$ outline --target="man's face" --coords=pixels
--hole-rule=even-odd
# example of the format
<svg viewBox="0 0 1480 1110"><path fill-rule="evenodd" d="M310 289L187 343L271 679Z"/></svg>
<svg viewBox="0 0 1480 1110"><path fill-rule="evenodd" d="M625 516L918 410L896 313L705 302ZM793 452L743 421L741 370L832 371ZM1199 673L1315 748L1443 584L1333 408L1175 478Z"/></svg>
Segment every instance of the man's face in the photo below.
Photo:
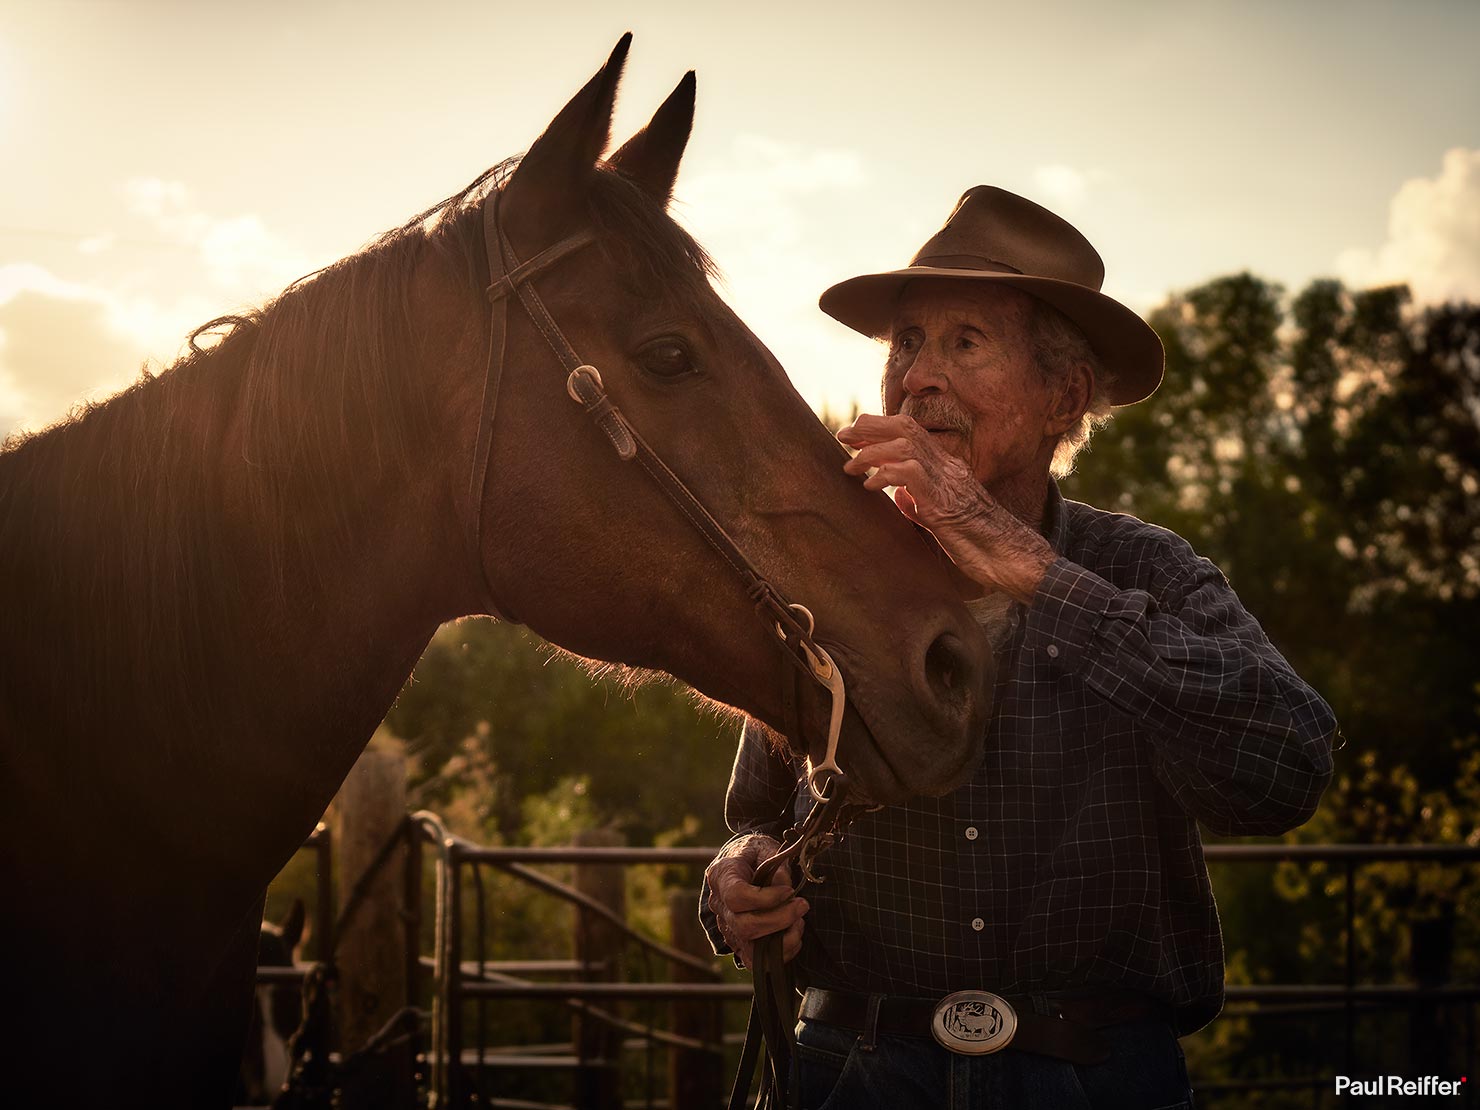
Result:
<svg viewBox="0 0 1480 1110"><path fill-rule="evenodd" d="M994 283L923 279L911 282L899 300L890 336L890 349L882 386L885 414L907 414L932 433L945 450L967 462L976 478L990 488L1022 472L1046 467L1056 437L1045 435L1053 400L1052 392L1032 362L1027 324L1032 299L1015 289Z"/></svg>

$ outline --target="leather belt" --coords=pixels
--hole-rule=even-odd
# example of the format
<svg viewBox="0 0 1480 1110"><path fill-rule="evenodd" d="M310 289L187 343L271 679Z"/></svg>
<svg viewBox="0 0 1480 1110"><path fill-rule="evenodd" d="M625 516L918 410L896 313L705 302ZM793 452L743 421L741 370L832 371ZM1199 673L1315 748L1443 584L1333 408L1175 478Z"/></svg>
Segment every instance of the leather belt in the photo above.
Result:
<svg viewBox="0 0 1480 1110"><path fill-rule="evenodd" d="M1029 997L983 995L1007 1003L1016 1018L1016 1027L1004 1048L1052 1057L1083 1065L1101 1064L1110 1058L1109 1044L1099 1029L1145 1018L1167 1018L1166 1006L1142 995L1121 991L1107 991L1049 1000L1058 1013L1053 1016L1034 1013L1034 1003ZM808 988L801 1006L799 1017L861 1032L870 1048L875 1034L928 1038L933 1036L932 1026L946 1000L857 994L843 991Z"/></svg>

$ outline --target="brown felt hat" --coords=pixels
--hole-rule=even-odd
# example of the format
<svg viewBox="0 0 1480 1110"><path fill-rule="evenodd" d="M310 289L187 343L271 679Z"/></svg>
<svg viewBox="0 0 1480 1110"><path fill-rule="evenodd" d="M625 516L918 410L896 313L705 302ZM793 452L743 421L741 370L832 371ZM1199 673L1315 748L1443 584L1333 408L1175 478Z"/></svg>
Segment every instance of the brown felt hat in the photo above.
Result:
<svg viewBox="0 0 1480 1110"><path fill-rule="evenodd" d="M828 288L820 298L820 308L843 324L870 337L887 336L897 300L909 280L926 277L995 282L1012 286L1051 304L1078 326L1115 380L1110 399L1113 405L1128 405L1148 397L1162 381L1165 354L1158 334L1135 312L1099 291L1105 274L1102 260L1091 244L1068 222L1033 202L1002 189L984 185L971 188L961 197L944 227L925 244L905 269L854 277Z"/></svg>

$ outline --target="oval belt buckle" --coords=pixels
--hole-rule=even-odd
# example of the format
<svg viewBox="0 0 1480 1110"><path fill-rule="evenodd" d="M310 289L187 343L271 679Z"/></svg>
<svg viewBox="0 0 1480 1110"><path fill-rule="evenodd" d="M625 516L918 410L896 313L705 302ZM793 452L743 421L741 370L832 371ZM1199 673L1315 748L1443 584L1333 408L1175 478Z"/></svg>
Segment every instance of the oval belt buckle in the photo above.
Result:
<svg viewBox="0 0 1480 1110"><path fill-rule="evenodd" d="M983 1055L997 1052L1007 1047L1014 1037L1018 1022L1016 1013L1006 1000L990 992L969 990L954 993L946 997L937 1005L932 1022L932 1033L940 1044L954 1053L970 1055Z"/></svg>

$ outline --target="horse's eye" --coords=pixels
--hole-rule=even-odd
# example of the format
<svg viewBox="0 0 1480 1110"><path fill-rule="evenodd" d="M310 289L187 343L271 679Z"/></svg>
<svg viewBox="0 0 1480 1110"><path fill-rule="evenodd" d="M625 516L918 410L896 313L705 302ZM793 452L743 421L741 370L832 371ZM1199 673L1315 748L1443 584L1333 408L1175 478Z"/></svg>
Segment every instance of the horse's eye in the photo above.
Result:
<svg viewBox="0 0 1480 1110"><path fill-rule="evenodd" d="M639 352L637 361L644 370L660 378L676 378L693 372L694 368L690 353L685 345L675 340L661 340L644 348Z"/></svg>

